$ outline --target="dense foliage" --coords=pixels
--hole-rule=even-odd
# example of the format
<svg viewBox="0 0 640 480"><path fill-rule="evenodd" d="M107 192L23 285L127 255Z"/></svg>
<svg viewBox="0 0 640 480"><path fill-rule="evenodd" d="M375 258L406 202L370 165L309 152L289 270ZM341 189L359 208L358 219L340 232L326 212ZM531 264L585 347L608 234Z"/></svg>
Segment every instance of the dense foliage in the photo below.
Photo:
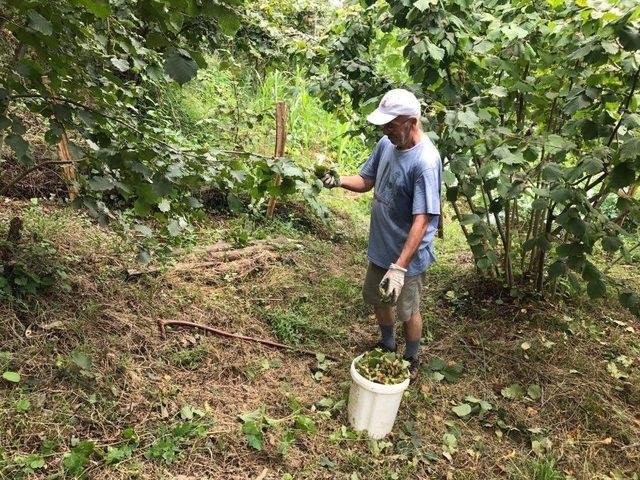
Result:
<svg viewBox="0 0 640 480"><path fill-rule="evenodd" d="M592 298L605 294L605 275L591 261L594 251L625 252L625 239L640 221L639 201L635 195L640 169L640 116L636 113L639 101L640 41L639 21L640 9L635 1L576 1L551 0L531 2L391 0L369 4L362 15L353 17L345 31L360 31L369 27L372 14L391 27L403 29L404 53L413 88L426 103L430 134L436 141L445 161L446 197L454 208L480 270L503 279L512 288L519 279L539 289L565 287L579 289L582 277ZM343 79L356 100L381 96L380 80L372 81L364 74ZM332 48L333 61L348 66L359 48L349 43L349 50ZM640 298L622 288L619 299L628 307L639 313ZM366 57L369 37L361 43L361 57Z"/></svg>
<svg viewBox="0 0 640 480"><path fill-rule="evenodd" d="M76 175L71 180L80 184L79 202L100 220L118 219L127 231L144 238L153 231L132 219L152 216L161 222L168 237L179 237L202 206L200 191L211 186L223 192L240 191L254 201L268 195L280 197L300 191L316 211L323 212L315 197L319 188L289 158L278 160L248 153L232 144L200 145L166 133L176 129L162 109L161 99L171 84L184 85L208 64L205 58L215 54L229 64L250 58L262 64L276 63L302 47L312 13L316 22L319 13L305 2L291 2L285 7L261 11L259 1L245 4L242 0L168 1L153 0L114 2L94 0L52 2L11 0L0 3L3 40L13 50L4 55L0 83L1 110L0 121L4 143L10 147L26 174L38 168L25 124L26 108L45 126L44 140L53 146L65 142L70 157L58 161L75 163ZM6 191L16 178L2 178L0 193ZM278 174L284 180L278 185L273 181Z"/></svg>

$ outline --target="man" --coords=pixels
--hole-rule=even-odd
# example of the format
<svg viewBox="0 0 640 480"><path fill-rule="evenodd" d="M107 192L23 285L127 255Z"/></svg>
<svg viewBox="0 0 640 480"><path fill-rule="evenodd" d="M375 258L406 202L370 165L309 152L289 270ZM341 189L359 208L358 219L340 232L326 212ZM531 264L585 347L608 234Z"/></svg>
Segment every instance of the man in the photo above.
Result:
<svg viewBox="0 0 640 480"><path fill-rule="evenodd" d="M414 377L419 367L419 346L422 333L422 322L419 309L420 295L426 269L435 260L432 243L438 225L440 210L441 164L439 153L420 127L420 103L411 92L401 89L394 89L385 94L377 109L366 118L370 123L382 126L383 136L357 175L342 177L327 175L321 179L326 188L341 187L354 192L366 192L374 188L367 257L369 264L362 292L365 303L373 305L382 340L375 346L387 351L396 351L394 322L396 317L403 323L406 346L404 356L410 363L410 371Z"/></svg>

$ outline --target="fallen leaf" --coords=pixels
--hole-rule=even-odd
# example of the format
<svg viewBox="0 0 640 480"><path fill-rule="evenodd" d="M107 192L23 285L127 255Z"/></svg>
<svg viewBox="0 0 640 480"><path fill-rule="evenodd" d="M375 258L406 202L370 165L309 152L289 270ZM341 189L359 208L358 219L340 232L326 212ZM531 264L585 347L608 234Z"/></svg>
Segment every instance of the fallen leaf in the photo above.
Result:
<svg viewBox="0 0 640 480"><path fill-rule="evenodd" d="M525 341L520 345L521 349L525 350L525 351L531 348L531 344L530 343Z"/></svg>
<svg viewBox="0 0 640 480"><path fill-rule="evenodd" d="M538 414L538 412L535 408L531 407L527 407L527 412L528 414L533 416Z"/></svg>
<svg viewBox="0 0 640 480"><path fill-rule="evenodd" d="M499 460L508 460L516 456L516 452L517 451L513 450L512 451L500 458L502 459Z"/></svg>
<svg viewBox="0 0 640 480"><path fill-rule="evenodd" d="M610 437L608 437L604 439L599 442L604 445L608 445L612 443L612 438Z"/></svg>

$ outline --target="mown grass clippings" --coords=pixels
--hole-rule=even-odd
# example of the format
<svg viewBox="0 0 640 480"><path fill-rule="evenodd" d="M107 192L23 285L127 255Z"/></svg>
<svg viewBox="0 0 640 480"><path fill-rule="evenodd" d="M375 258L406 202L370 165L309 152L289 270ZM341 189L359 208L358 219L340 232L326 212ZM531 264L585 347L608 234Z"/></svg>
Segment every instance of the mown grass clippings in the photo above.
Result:
<svg viewBox="0 0 640 480"><path fill-rule="evenodd" d="M72 294L48 294L24 311L9 303L0 304L0 334L4 340L0 365L21 375L20 383L0 383L0 428L9 434L0 436L0 478L43 477L64 473L64 460L81 441L95 443L82 468L88 478L159 478L166 474L225 479L255 477L266 467L276 479L288 473L297 478L448 478L510 478L512 462L525 473L527 459L557 455L554 469L578 478L596 478L616 469L630 479L637 461L634 445L640 441L640 426L634 422L640 399L637 362L638 343L629 327L639 331L640 323L623 310L609 308L605 301L586 304L573 300L558 304L527 298L511 299L492 290L482 280L473 278L473 265L466 254L445 243L438 266L430 272L421 307L431 335L421 349L430 373L451 373L450 380L423 375L407 391L392 434L376 445L350 429L346 412L349 361L380 334L359 292L366 265L359 230L340 241L320 240L311 233L298 232L294 240L302 247L281 252L282 259L234 281L220 281L212 271L198 271L186 276L169 273L128 282L123 274L136 253L125 254L118 237L78 219L70 209L57 212L54 242L72 279ZM155 320L172 318L205 323L230 331L277 340L268 317L269 311L294 313L285 321L306 323L297 327L302 342L345 358L325 371L315 371L319 360L291 355L259 345L176 329L162 341ZM293 416L280 427L265 431L262 451L250 448L236 416L266 406L270 418L280 419L292 416L291 396L302 405L301 414L314 420L315 433L296 430ZM184 419L186 405L204 413L207 422L202 433L167 444L173 426L200 418ZM200 227L207 243L224 238L225 218L215 218ZM517 383L525 394L506 399L500 391ZM337 218L337 227L349 232L350 216ZM472 412L461 417L452 408L468 403ZM122 431L134 426L137 443L123 437ZM450 242L458 242L452 225L445 224ZM34 206L11 202L12 213ZM610 361L629 378L611 374ZM37 206L45 211L59 209L43 203ZM16 406L25 399L30 403L25 411ZM103 249L96 249L96 238L102 238ZM250 379L248 365L257 373Z"/></svg>

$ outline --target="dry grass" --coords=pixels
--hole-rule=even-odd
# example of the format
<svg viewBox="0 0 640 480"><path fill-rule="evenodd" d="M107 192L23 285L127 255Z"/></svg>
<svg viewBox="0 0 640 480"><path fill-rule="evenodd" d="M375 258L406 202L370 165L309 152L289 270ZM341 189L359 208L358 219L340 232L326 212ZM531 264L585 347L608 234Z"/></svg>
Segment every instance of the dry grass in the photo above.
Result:
<svg viewBox="0 0 640 480"><path fill-rule="evenodd" d="M378 333L358 294L364 271L363 236L349 230L353 217L342 215L339 227L349 234L337 237L325 231L319 241L310 224L301 229L283 228L298 247L252 263L226 264L224 274L205 270L126 279L125 270L134 266L133 255L117 237L93 225L72 210L10 202L0 223L4 228L11 212L30 210L25 229L48 235L63 257L73 288L72 293L52 292L25 306L0 304L0 350L11 353L10 368L23 375L19 385L0 384L0 478L19 478L16 456L38 452L48 440L57 442L42 467L29 478L61 478L61 459L76 439L95 441L102 451L125 444L123 429L133 427L140 441L131 458L112 466L94 452L85 472L87 478L239 478L255 479L268 467L266 479L280 479L288 472L296 478L451 478L458 479L517 478L515 467L537 461L530 442L542 436L552 443L542 456L556 459L558 470L579 479L603 478L617 468L629 479L640 461L640 395L638 365L640 323L614 304L549 304L526 297L514 302L504 295L499 303L496 288L473 278L470 259L459 247L454 227L449 226L439 265L432 270L423 304L430 342L425 348L426 359L437 357L465 365L462 377L456 383L436 382L423 378L409 388L393 433L383 443L335 435L347 423L345 406L330 414L321 414L316 404L321 398L346 399L349 360ZM236 333L278 340L273 317L284 313L295 319L303 346L342 356L318 382L312 376L317 360L254 344L177 329L161 340L156 321L172 319L200 322ZM248 447L237 416L265 405L270 418L290 418L294 399L319 427L316 434L300 433L284 457L276 449L290 420L265 432L265 448L259 452ZM183 423L179 413L186 404L203 411L204 417L194 420L207 433L183 440L174 463L145 458L163 428ZM457 419L450 408L469 394L492 403L497 410L486 418ZM542 386L541 400L507 400L499 391L511 383ZM633 360L628 379L614 380L607 371L607 362L621 355ZM219 217L202 226L201 241L208 243L227 223ZM413 420L421 448L406 448L405 423ZM449 460L443 455L443 434L455 433L458 445ZM83 351L93 363L86 374L70 358L74 351ZM16 402L25 397L32 403L25 412L17 411ZM204 254L185 253L181 260L205 259ZM428 450L436 460L423 459Z"/></svg>

